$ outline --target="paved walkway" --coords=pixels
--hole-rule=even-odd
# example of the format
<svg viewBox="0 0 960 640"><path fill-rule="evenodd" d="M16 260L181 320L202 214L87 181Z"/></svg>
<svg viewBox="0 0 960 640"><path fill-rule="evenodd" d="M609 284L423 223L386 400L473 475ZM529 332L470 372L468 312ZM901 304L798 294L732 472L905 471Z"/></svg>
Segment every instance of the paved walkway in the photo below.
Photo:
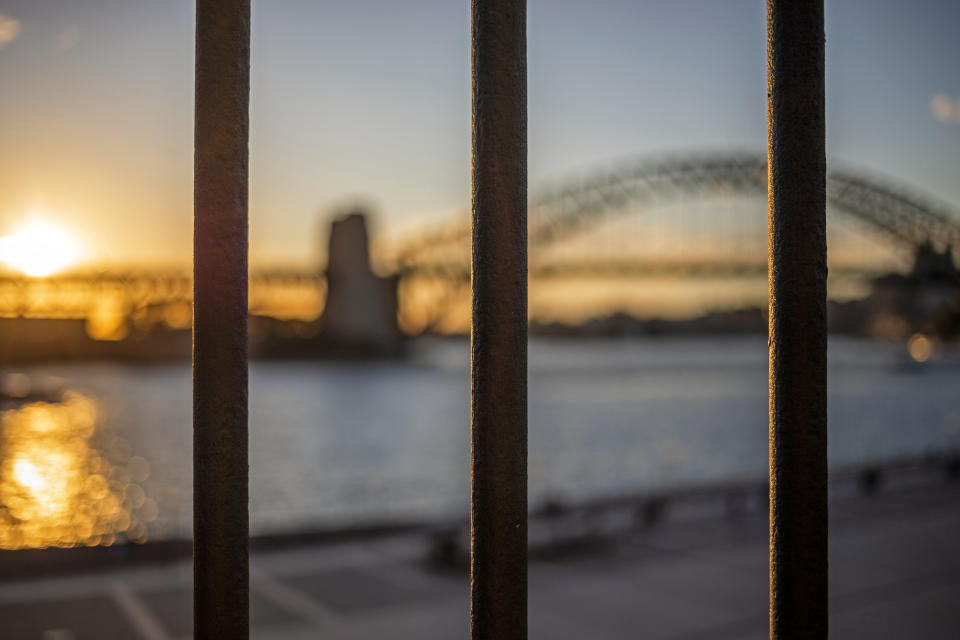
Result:
<svg viewBox="0 0 960 640"><path fill-rule="evenodd" d="M717 513L675 518L623 534L602 547L533 562L530 571L530 634L533 638L602 640L618 638L725 639L759 639L767 637L767 562L765 513L750 513L733 518ZM890 487L873 496L833 495L831 503L831 636L835 638L960 638L960 484L939 481L922 485ZM431 571L423 560L429 541L409 534L371 542L356 542L259 554L252 559L252 636L261 640L401 638L467 638L467 577L462 570ZM95 575L0 584L0 636L6 640L179 640L191 636L190 563L181 563Z"/></svg>

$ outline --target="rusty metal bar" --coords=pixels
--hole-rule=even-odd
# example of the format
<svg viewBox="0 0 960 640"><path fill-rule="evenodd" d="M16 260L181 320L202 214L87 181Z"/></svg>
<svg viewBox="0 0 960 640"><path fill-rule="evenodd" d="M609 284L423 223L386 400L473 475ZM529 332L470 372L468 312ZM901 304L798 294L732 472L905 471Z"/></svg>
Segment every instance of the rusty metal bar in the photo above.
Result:
<svg viewBox="0 0 960 640"><path fill-rule="evenodd" d="M767 0L768 111L769 284L770 605L770 638L826 638L828 633L827 394L826 282L827 278L825 209L824 13L822 0Z"/></svg>
<svg viewBox="0 0 960 640"><path fill-rule="evenodd" d="M527 637L527 189L526 0L472 0L472 278L473 298L471 348L471 629L473 639L519 640Z"/></svg>
<svg viewBox="0 0 960 640"><path fill-rule="evenodd" d="M247 368L247 211L250 0L196 0L194 208L194 341L194 637L198 640L224 638L243 639L249 636Z"/></svg>

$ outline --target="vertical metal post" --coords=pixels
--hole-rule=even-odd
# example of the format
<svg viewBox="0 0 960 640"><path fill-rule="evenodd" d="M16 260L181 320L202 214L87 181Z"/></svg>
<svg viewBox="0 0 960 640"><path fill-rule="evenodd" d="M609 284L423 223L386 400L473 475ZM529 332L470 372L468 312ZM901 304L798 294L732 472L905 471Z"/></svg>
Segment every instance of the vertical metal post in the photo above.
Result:
<svg viewBox="0 0 960 640"><path fill-rule="evenodd" d="M824 0L767 0L768 110L769 288L770 603L770 638L826 638L828 633L827 392L826 282L824 52Z"/></svg>
<svg viewBox="0 0 960 640"><path fill-rule="evenodd" d="M471 638L506 640L527 638L527 273L526 0L472 0L472 279L473 299L471 349Z"/></svg>
<svg viewBox="0 0 960 640"><path fill-rule="evenodd" d="M243 639L249 636L247 397L247 281L248 127L250 0L197 0L196 13L194 207L194 398L194 637L198 640L224 638Z"/></svg>

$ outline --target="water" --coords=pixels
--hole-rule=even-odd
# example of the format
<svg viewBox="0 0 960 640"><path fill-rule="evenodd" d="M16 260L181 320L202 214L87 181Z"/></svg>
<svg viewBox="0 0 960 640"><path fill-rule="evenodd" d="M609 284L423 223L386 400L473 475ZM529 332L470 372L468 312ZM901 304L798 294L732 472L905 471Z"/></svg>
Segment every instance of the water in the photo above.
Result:
<svg viewBox="0 0 960 640"><path fill-rule="evenodd" d="M370 364L319 362L254 362L250 370L251 515L254 534L395 518L466 516L468 490L469 404L466 341L417 342L410 361ZM765 337L621 339L578 341L533 339L530 346L530 498L533 505L548 497L571 499L736 477L763 477L767 458L767 373ZM830 463L839 465L960 448L960 401L956 393L960 362L943 358L922 365L908 365L904 346L835 338L830 343ZM91 442L117 458L112 464L149 463L141 483L149 514L140 517L151 539L190 535L191 379L188 365L65 364L28 367L25 372L36 378L55 377L97 402L99 430Z"/></svg>

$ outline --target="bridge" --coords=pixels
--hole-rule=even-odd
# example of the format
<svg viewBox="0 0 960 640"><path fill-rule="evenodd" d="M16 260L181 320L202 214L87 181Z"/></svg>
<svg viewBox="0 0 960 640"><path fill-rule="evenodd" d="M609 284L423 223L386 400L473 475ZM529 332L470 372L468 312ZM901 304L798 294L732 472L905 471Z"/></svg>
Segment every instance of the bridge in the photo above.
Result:
<svg viewBox="0 0 960 640"><path fill-rule="evenodd" d="M766 197L767 175L765 155L744 153L714 153L626 160L586 175L571 178L532 197L529 207L529 240L532 264L537 262L538 253L576 233L619 216L648 213L669 202L717 197ZM925 246L941 252L960 248L960 218L950 206L894 180L851 169L835 169L828 174L828 207L833 215L860 223L865 233L881 236L884 241L913 252ZM469 250L469 228L464 221L405 243L395 254L399 273L448 272L451 277L465 277L470 270L453 262L441 263L431 257L456 245L462 253ZM737 273L755 275L757 266L675 259L656 266L621 261L625 274L642 275L689 271L700 275ZM570 275L579 267L569 263L558 269L556 265L545 271L552 275L559 270ZM606 275L612 271L586 263L580 267ZM873 275L874 271L866 268L863 273ZM765 227L766 217L759 222Z"/></svg>
<svg viewBox="0 0 960 640"><path fill-rule="evenodd" d="M625 159L595 171L558 181L532 194L529 209L530 278L534 283L573 280L613 280L653 278L736 280L766 277L766 157L759 153L693 153ZM865 282L885 272L908 272L918 252L933 252L954 258L960 245L960 216L951 206L895 180L853 168L833 167L828 176L828 207L831 281ZM187 272L74 273L38 279L7 275L0 277L0 310L6 315L83 315L89 308L89 293L121 296L126 312L190 300L193 284ZM380 269L400 276L401 317L414 299L422 307L419 320L406 320L421 327L436 324L452 305L463 305L470 287L469 216L466 212L456 220L391 244L373 259ZM305 292L322 307L324 273L307 269L259 269L250 274L251 309L268 315L282 291L289 297Z"/></svg>
<svg viewBox="0 0 960 640"><path fill-rule="evenodd" d="M742 153L693 153L626 159L585 174L566 178L535 193L529 204L529 230L531 294L555 280L672 279L673 287L679 282L754 280L757 302L765 297L767 265L766 208L767 172L765 154ZM953 259L960 244L960 217L952 207L898 181L853 168L835 167L828 173L828 234L830 279L834 289L847 297L864 294L867 282L885 273L911 271L918 256L932 254ZM388 264L407 281L446 281L443 292L435 296L430 317L419 321L436 326L455 304L463 308L469 296L469 215L463 214L457 222L399 244ZM705 208L699 216L688 214L698 202ZM592 238L592 249L584 252L582 238ZM604 239L602 229L612 230Z"/></svg>

